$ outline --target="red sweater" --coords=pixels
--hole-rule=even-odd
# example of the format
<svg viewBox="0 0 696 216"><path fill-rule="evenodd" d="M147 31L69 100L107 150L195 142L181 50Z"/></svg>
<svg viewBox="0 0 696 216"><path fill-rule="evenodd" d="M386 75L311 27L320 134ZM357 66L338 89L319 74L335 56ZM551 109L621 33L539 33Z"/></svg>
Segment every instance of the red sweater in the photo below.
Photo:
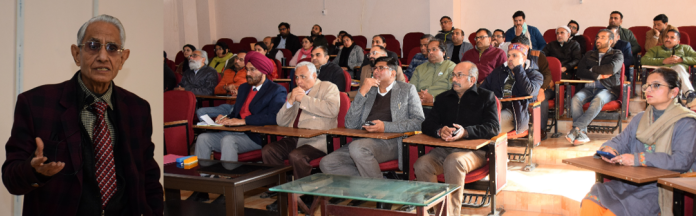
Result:
<svg viewBox="0 0 696 216"><path fill-rule="evenodd" d="M479 57L479 50L475 45L474 49L471 49L465 52L461 60L462 61L471 61L476 65L479 72L478 83L480 83L497 67L503 64L507 61L506 53L502 49L496 48L491 45Z"/></svg>

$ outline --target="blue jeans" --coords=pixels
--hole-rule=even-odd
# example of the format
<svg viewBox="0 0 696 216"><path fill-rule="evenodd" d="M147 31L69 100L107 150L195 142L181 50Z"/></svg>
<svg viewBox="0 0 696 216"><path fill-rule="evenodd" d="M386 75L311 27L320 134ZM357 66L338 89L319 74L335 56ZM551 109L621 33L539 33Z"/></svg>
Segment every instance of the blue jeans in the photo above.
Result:
<svg viewBox="0 0 696 216"><path fill-rule="evenodd" d="M591 122L599 113L604 105L609 102L616 99L616 95L615 97L608 89L602 88L594 88L591 83L584 88L579 91L573 96L571 104L571 113L573 121L573 127L577 127L586 132L587 131L587 127ZM583 113L583 105L588 102L590 102L590 105L587 110Z"/></svg>
<svg viewBox="0 0 696 216"><path fill-rule="evenodd" d="M227 104L222 104L222 105L215 107L206 107L200 108L195 111L196 115L202 123L203 120L199 117L207 114L211 119L215 120L217 116L222 115L227 115L231 113L234 107L233 105Z"/></svg>

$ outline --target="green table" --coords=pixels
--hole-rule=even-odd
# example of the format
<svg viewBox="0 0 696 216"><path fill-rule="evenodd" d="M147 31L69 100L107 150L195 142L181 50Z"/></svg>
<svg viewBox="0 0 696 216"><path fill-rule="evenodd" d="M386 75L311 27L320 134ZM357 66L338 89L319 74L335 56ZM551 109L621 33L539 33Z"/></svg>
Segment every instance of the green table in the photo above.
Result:
<svg viewBox="0 0 696 216"><path fill-rule="evenodd" d="M449 195L461 186L450 184L425 182L367 178L324 174L319 173L291 182L270 188L269 191L288 193L291 215L297 215L298 204L305 212L313 213L321 204L321 215L400 215L427 215L426 210L442 203L436 212L442 212L442 216L447 214L446 208ZM416 206L416 213L386 210L382 209L360 207L328 204L329 198L339 198L396 204ZM298 202L299 196L304 194L317 196L309 209L303 202Z"/></svg>

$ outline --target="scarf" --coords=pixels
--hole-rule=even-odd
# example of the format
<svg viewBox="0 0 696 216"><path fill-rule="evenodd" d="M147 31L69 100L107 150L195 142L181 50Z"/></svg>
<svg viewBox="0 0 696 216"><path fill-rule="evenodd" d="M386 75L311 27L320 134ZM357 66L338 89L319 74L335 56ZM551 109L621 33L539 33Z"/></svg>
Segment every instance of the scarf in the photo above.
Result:
<svg viewBox="0 0 696 216"><path fill-rule="evenodd" d="M339 54L340 55L339 60L339 64L337 64L341 67L346 67L350 69L350 68L348 65L348 61L351 53L355 45L354 44L349 47L345 47L345 45L341 50Z"/></svg>
<svg viewBox="0 0 696 216"><path fill-rule="evenodd" d="M643 143L655 145L655 152L665 153L671 155L672 137L675 123L683 118L692 118L696 119L696 114L680 105L677 101L677 99L673 99L672 103L666 108L664 114L659 118L653 122L653 109L652 104L648 107L640 120L636 134L636 138ZM673 191L667 189L663 187L658 187L659 194L658 196L658 200L662 216L669 216L673 215L672 209Z"/></svg>
<svg viewBox="0 0 696 216"><path fill-rule="evenodd" d="M309 50L306 50L303 48L298 51L299 52L298 59L299 60L303 59L304 58L311 57L312 48L311 46ZM307 57L303 57L303 55L305 56Z"/></svg>
<svg viewBox="0 0 696 216"><path fill-rule="evenodd" d="M533 48L532 39L530 35L528 30L528 26L525 21L525 23L523 23L522 28L523 26L521 35L525 35L528 39L530 43L529 45L530 49L532 46Z"/></svg>

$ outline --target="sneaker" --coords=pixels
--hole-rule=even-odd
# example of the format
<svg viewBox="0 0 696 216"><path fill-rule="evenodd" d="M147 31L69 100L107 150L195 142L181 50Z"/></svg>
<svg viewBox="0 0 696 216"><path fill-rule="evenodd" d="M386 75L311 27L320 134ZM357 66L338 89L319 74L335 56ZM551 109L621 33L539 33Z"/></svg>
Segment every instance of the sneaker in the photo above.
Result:
<svg viewBox="0 0 696 216"><path fill-rule="evenodd" d="M575 140L577 135L577 131L575 127L571 129L568 133L565 138L566 138L566 140L572 144L573 144Z"/></svg>
<svg viewBox="0 0 696 216"><path fill-rule="evenodd" d="M572 143L575 145L581 145L586 143L590 141L589 137L587 136L586 132L582 131L579 131L577 134L577 135L574 142Z"/></svg>

